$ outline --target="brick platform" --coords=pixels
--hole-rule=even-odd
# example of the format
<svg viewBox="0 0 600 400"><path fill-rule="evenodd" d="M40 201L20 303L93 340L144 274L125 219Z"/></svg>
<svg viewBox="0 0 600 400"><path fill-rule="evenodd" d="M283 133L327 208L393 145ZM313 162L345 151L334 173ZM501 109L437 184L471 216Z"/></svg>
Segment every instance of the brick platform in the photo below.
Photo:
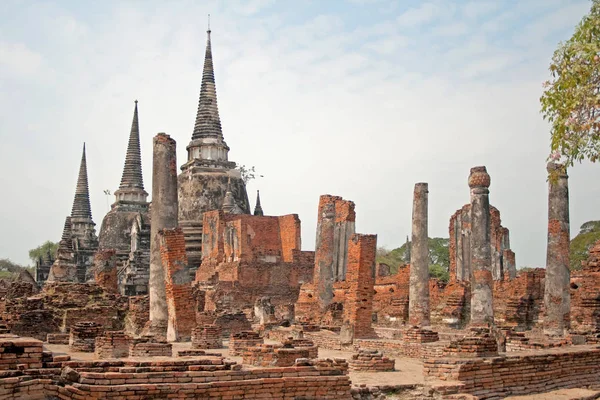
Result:
<svg viewBox="0 0 600 400"><path fill-rule="evenodd" d="M578 346L574 347L516 353L510 353L505 356L482 358L470 358L466 359L456 358L429 359L424 361L424 372L426 380L437 380L449 381L442 394L447 395L459 393L474 395L478 399L498 399L513 395L525 395L546 392L562 388L580 388L600 385L600 375L597 370L600 363L600 348L596 346Z"/></svg>
<svg viewBox="0 0 600 400"><path fill-rule="evenodd" d="M309 359L309 352L308 348L287 346L279 344L262 344L257 346L246 349L243 353L243 364L250 365L268 367L285 367L294 365L297 359Z"/></svg>
<svg viewBox="0 0 600 400"><path fill-rule="evenodd" d="M246 349L260 345L264 343L264 339L260 337L258 333L251 331L246 331L230 335L229 346L229 354L232 356L241 356Z"/></svg>
<svg viewBox="0 0 600 400"><path fill-rule="evenodd" d="M78 322L72 328L71 326L69 341L69 347L71 351L80 352L94 352L95 346L95 341L96 337L102 334L103 330L102 326L94 322Z"/></svg>
<svg viewBox="0 0 600 400"><path fill-rule="evenodd" d="M54 334L47 334L46 342L50 344L54 344L67 345L69 344L70 334L66 333L56 333Z"/></svg>
<svg viewBox="0 0 600 400"><path fill-rule="evenodd" d="M217 349L223 347L222 336L222 331L219 326L213 325L205 325L201 327L197 327L192 330L192 335L191 339L192 343L192 348L197 349Z"/></svg>
<svg viewBox="0 0 600 400"><path fill-rule="evenodd" d="M415 326L414 326L407 329L403 332L402 339L407 342L412 343L428 343L435 342L439 340L439 336L437 332L425 329Z"/></svg>
<svg viewBox="0 0 600 400"><path fill-rule="evenodd" d="M101 336L95 338L95 356L100 359L121 358L129 356L129 346L132 339L122 331L107 331Z"/></svg>
<svg viewBox="0 0 600 400"><path fill-rule="evenodd" d="M42 368L42 360L43 344L40 340L8 334L0 334L0 370L5 370L31 368Z"/></svg>
<svg viewBox="0 0 600 400"><path fill-rule="evenodd" d="M443 352L444 356L463 357L490 357L498 355L498 345L494 337L484 329L472 329L470 335L450 342L450 344L444 348Z"/></svg>
<svg viewBox="0 0 600 400"><path fill-rule="evenodd" d="M349 369L353 371L376 372L394 371L395 367L395 360L384 357L383 353L376 350L360 350L356 355L355 353L349 361L348 360Z"/></svg>
<svg viewBox="0 0 600 400"><path fill-rule="evenodd" d="M172 357L172 344L164 342L154 342L147 338L132 339L129 346L129 357Z"/></svg>

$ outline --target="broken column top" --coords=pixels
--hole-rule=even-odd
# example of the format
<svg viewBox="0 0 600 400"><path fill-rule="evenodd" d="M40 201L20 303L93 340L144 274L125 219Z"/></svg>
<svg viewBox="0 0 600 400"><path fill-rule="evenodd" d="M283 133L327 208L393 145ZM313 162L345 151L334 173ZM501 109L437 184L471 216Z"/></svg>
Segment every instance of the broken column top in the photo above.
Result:
<svg viewBox="0 0 600 400"><path fill-rule="evenodd" d="M550 174L554 173L561 177L567 177L566 167L564 164L560 163L553 162L549 162L547 165L547 170Z"/></svg>
<svg viewBox="0 0 600 400"><path fill-rule="evenodd" d="M491 185L491 179L489 174L488 174L485 166L478 166L471 168L469 177L468 182L470 188L482 187L487 188Z"/></svg>

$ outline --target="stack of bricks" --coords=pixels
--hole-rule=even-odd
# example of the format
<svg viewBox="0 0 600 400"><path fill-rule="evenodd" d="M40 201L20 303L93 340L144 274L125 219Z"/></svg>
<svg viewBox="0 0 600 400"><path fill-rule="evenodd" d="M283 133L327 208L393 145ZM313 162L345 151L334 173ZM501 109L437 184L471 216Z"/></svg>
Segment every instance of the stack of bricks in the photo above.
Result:
<svg viewBox="0 0 600 400"><path fill-rule="evenodd" d="M68 345L69 343L70 334L66 333L58 333L52 334L48 333L46 341L49 344L51 344Z"/></svg>
<svg viewBox="0 0 600 400"><path fill-rule="evenodd" d="M417 326L412 326L404 331L402 337L405 342L414 343L428 343L435 342L439 341L439 336L437 332L421 328Z"/></svg>
<svg viewBox="0 0 600 400"><path fill-rule="evenodd" d="M296 362L297 359L309 359L309 349L305 347L301 347L295 348L288 344L281 345L275 344L262 344L246 349L243 353L243 364L267 367L280 367L293 366Z"/></svg>
<svg viewBox="0 0 600 400"><path fill-rule="evenodd" d="M36 339L7 334L0 334L0 370L31 369L37 369L42 367L43 342Z"/></svg>
<svg viewBox="0 0 600 400"><path fill-rule="evenodd" d="M96 337L102 334L103 330L102 326L94 322L79 322L70 328L69 347L71 351L80 352L94 352L95 346L95 341Z"/></svg>
<svg viewBox="0 0 600 400"><path fill-rule="evenodd" d="M95 344L95 354L97 358L102 359L121 358L129 356L129 346L131 338L122 331L107 331L102 336L96 337Z"/></svg>
<svg viewBox="0 0 600 400"><path fill-rule="evenodd" d="M177 352L177 357L190 357L207 356L220 357L223 355L219 353L212 353L203 351L205 350L195 349L190 349L188 350L182 350Z"/></svg>
<svg viewBox="0 0 600 400"><path fill-rule="evenodd" d="M511 331L506 332L506 352L516 351L533 350L545 349L568 346L572 344L570 340L566 338L551 338L546 336L537 338L538 340L535 338L526 337L524 333Z"/></svg>
<svg viewBox="0 0 600 400"><path fill-rule="evenodd" d="M129 357L172 357L172 344L164 342L158 342L152 341L152 338L144 337L142 338L138 338L130 340L129 349Z"/></svg>
<svg viewBox="0 0 600 400"><path fill-rule="evenodd" d="M284 345L291 346L295 348L303 348L308 350L308 354L307 358L318 358L318 348L312 340L306 339L295 339L290 337L282 342Z"/></svg>
<svg viewBox="0 0 600 400"><path fill-rule="evenodd" d="M361 349L358 353L353 355L348 363L350 371L379 372L394 371L395 367L395 359L390 359L377 350L367 350Z"/></svg>
<svg viewBox="0 0 600 400"><path fill-rule="evenodd" d="M465 337L450 342L450 344L444 348L443 352L444 356L463 357L492 357L498 355L498 344L496 340L486 328L471 328L471 334Z"/></svg>
<svg viewBox="0 0 600 400"><path fill-rule="evenodd" d="M191 340L193 349L218 349L223 347L222 338L222 333L221 328L216 325L206 325L194 328L192 331L192 335Z"/></svg>
<svg viewBox="0 0 600 400"><path fill-rule="evenodd" d="M129 334L136 336L142 333L145 325L149 319L149 297L147 294L142 296L130 296L127 313L125 318L126 330Z"/></svg>
<svg viewBox="0 0 600 400"><path fill-rule="evenodd" d="M264 339L260 337L258 333L251 331L244 331L239 333L231 334L229 342L229 354L232 356L241 356L246 349L260 345L264 343Z"/></svg>

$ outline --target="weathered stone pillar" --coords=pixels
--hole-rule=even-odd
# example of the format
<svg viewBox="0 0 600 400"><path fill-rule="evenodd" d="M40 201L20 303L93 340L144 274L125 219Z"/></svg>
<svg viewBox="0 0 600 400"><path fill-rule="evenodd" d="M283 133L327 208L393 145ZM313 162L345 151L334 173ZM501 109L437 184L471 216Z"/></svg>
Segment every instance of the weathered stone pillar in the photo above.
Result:
<svg viewBox="0 0 600 400"><path fill-rule="evenodd" d="M570 311L570 293L569 246L570 242L569 221L569 207L568 178L565 165L555 163L548 163L547 170L551 176L549 184L548 207L547 264L546 268L544 302L545 307L544 326L544 333L551 335L562 336L568 325L568 315Z"/></svg>
<svg viewBox="0 0 600 400"><path fill-rule="evenodd" d="M491 180L484 166L471 168L468 184L471 190L471 307L471 326L494 324L493 308L493 289L492 266L490 239L489 187Z"/></svg>
<svg viewBox="0 0 600 400"><path fill-rule="evenodd" d="M325 195L320 198L315 254L315 258L314 281L319 303L321 310L325 310L333 298L333 283L334 279L333 264L334 259L333 255L334 243L335 203L331 200L331 196Z"/></svg>
<svg viewBox="0 0 600 400"><path fill-rule="evenodd" d="M410 264L409 312L409 322L412 325L423 326L428 326L430 317L429 298L429 265L428 242L428 183L416 183L414 190L412 224L412 244Z"/></svg>
<svg viewBox="0 0 600 400"><path fill-rule="evenodd" d="M176 149L176 141L164 133L158 133L153 140L153 174L152 185L150 263L149 291L150 303L150 332L165 338L168 324L168 311L166 299L165 275L160 252L161 242L159 231L163 229L171 229L177 227L178 219L177 174Z"/></svg>

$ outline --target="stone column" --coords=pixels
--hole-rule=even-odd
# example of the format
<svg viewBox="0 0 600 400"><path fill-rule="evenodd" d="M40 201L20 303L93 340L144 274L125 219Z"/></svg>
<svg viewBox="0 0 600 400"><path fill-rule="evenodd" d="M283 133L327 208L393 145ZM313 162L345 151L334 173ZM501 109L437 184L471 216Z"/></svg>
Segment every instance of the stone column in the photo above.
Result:
<svg viewBox="0 0 600 400"><path fill-rule="evenodd" d="M158 133L153 140L153 170L151 216L150 270L149 285L150 309L150 332L162 337L166 337L168 321L168 311L166 299L165 274L161 257L161 240L159 230L176 228L178 224L177 170L176 153L176 141L164 133Z"/></svg>
<svg viewBox="0 0 600 400"><path fill-rule="evenodd" d="M494 320L493 309L493 289L492 264L490 238L490 223L489 188L491 180L484 166L471 168L468 184L471 190L471 317L470 325L479 326L493 324Z"/></svg>
<svg viewBox="0 0 600 400"><path fill-rule="evenodd" d="M428 326L430 317L429 298L429 265L428 242L428 183L416 183L414 190L412 224L412 244L410 264L409 312L409 322L412 325L423 326Z"/></svg>
<svg viewBox="0 0 600 400"><path fill-rule="evenodd" d="M569 207L568 178L565 165L555 163L548 163L547 169L550 174L548 204L547 267L546 265L544 302L545 307L544 326L544 332L549 335L562 336L569 320L565 321L570 311L570 289L569 250L570 239L569 224Z"/></svg>
<svg viewBox="0 0 600 400"><path fill-rule="evenodd" d="M333 255L334 243L335 217L335 204L329 195L323 195L320 199L315 252L315 266L313 279L318 298L318 300L321 310L325 310L330 303L333 297L333 284L334 278L333 265L334 259Z"/></svg>

